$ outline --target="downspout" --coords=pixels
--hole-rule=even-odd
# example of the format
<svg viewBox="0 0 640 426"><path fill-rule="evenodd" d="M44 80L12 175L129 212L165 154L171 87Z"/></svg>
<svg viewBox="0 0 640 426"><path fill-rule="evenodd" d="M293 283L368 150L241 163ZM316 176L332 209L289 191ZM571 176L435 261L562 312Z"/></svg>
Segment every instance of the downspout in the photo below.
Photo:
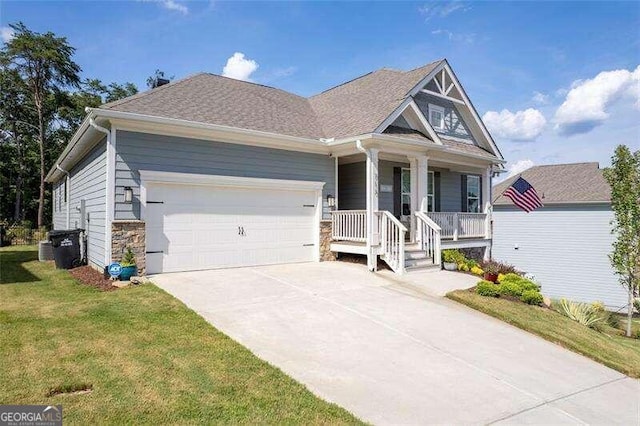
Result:
<svg viewBox="0 0 640 426"><path fill-rule="evenodd" d="M70 228L70 193L71 189L70 182L70 173L62 168L58 162L56 166L56 170L57 169L66 175L66 189L65 193L66 211L66 229L69 230Z"/></svg>
<svg viewBox="0 0 640 426"><path fill-rule="evenodd" d="M98 125L94 120L94 118L90 118L89 124L99 132L106 134L106 180L105 203L105 238L104 257L105 269L111 262L111 244L112 236L111 229L113 217L113 209L111 207L114 195L113 194L114 188L110 184L112 180L113 167L112 160L112 152L114 148L112 144L112 136L110 130ZM86 108L87 113L90 113L91 109L90 108Z"/></svg>
<svg viewBox="0 0 640 426"><path fill-rule="evenodd" d="M373 234L373 219L374 221L370 190L369 173L367 173L365 186L366 190L366 241L367 259L368 269L375 272L377 260L373 254L372 244ZM371 152L362 146L361 140L357 139L356 142L356 148L361 152L365 154L367 158L367 170L369 169L371 161Z"/></svg>

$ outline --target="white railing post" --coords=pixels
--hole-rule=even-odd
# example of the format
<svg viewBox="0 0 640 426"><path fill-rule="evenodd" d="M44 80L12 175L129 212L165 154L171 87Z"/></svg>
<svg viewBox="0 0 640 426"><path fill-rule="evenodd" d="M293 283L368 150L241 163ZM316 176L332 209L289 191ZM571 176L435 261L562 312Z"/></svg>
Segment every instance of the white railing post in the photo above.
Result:
<svg viewBox="0 0 640 426"><path fill-rule="evenodd" d="M397 271L402 276L405 272L405 235L406 231L402 229L399 229L399 251Z"/></svg>
<svg viewBox="0 0 640 426"><path fill-rule="evenodd" d="M453 230L453 240L456 241L458 240L459 226L458 214L457 212L453 214L453 225L454 229Z"/></svg>

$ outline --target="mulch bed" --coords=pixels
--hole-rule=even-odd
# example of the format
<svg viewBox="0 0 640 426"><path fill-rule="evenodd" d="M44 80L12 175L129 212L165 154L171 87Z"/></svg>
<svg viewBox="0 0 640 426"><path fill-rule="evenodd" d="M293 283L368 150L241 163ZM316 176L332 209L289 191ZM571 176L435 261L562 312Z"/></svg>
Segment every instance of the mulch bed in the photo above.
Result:
<svg viewBox="0 0 640 426"><path fill-rule="evenodd" d="M116 290L119 288L112 285L112 281L108 278L104 278L103 274L90 266L82 266L69 270L70 274L78 281L83 284L96 288L102 291L111 291Z"/></svg>

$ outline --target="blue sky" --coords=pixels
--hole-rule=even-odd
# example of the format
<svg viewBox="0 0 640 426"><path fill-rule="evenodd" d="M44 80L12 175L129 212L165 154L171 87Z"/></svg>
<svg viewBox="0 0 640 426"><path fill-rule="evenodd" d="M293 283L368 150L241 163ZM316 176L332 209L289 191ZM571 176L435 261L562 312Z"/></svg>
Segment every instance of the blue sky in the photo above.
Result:
<svg viewBox="0 0 640 426"><path fill-rule="evenodd" d="M157 1L74 1L58 2L2 1L0 7L1 36L8 37L7 24L21 20L34 31L50 31L66 36L77 49L76 60L83 68L84 76L119 82L131 81L144 88L146 78L157 68L178 78L202 71L222 74L227 61L237 53L226 73L307 96L380 67L410 69L446 56L509 161L517 169L532 164L591 161L607 165L613 149L618 142L640 149L640 2L352 2L242 2L161 0Z"/></svg>

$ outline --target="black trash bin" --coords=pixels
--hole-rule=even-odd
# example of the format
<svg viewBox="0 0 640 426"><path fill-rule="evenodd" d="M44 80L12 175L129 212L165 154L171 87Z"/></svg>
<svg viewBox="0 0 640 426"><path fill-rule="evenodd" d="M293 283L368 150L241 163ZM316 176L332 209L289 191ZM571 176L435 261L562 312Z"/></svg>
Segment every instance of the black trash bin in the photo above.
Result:
<svg viewBox="0 0 640 426"><path fill-rule="evenodd" d="M82 265L83 259L81 252L80 239L81 233L84 231L81 229L77 229L73 230L57 230L49 232L49 237L52 243L53 252L56 268L63 269L70 269Z"/></svg>

